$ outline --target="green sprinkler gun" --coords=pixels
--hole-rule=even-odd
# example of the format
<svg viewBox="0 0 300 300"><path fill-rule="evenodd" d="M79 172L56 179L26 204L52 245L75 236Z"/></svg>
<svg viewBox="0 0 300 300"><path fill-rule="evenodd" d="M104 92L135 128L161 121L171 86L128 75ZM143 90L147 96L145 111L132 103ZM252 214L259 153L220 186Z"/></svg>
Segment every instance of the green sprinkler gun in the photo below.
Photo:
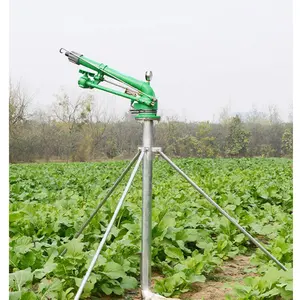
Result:
<svg viewBox="0 0 300 300"><path fill-rule="evenodd" d="M152 77L152 71L147 71L145 75L146 81L141 81L129 76L120 73L104 64L96 62L76 52L67 50L62 47L58 52L65 54L68 58L70 62L83 66L94 71L93 73L85 70L78 70L82 75L78 81L78 85L82 88L88 88L92 89L94 88L108 92L131 100L131 107L130 112L134 115L136 120L158 120L161 118L157 114L157 99L153 90L150 84ZM124 89L124 93L98 84L104 81ZM109 78L115 80L113 81L107 80Z"/></svg>

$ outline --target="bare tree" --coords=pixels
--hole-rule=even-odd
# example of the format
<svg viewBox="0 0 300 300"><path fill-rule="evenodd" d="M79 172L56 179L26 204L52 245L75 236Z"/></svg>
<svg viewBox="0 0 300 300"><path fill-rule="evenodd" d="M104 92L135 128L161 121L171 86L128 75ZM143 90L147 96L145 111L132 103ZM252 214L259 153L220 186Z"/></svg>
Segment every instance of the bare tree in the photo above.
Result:
<svg viewBox="0 0 300 300"><path fill-rule="evenodd" d="M230 121L231 108L230 105L228 105L226 106L221 108L221 111L219 115L219 123L222 124L228 124Z"/></svg>
<svg viewBox="0 0 300 300"><path fill-rule="evenodd" d="M29 117L28 112L28 106L31 101L32 101L32 96L29 96L24 90L21 86L21 83L13 84L10 80L9 89L9 124L10 134L14 134L19 124L23 123Z"/></svg>
<svg viewBox="0 0 300 300"><path fill-rule="evenodd" d="M31 160L33 154L29 153L24 153L32 146L32 144L29 138L26 143L25 135L26 137L29 132L26 122L27 123L29 118L28 107L32 100L33 96L29 96L27 92L23 89L20 82L15 84L10 79L9 88L9 150L10 148L9 157L10 162L18 161L22 160L27 159Z"/></svg>
<svg viewBox="0 0 300 300"><path fill-rule="evenodd" d="M112 116L108 115L104 108L98 103L93 102L92 105L90 120L88 124L88 130L89 130L92 141L91 153L91 157L95 160L97 156L101 156L101 153L103 150L101 146L103 146L102 143L104 139L104 136L108 126L111 122Z"/></svg>
<svg viewBox="0 0 300 300"><path fill-rule="evenodd" d="M280 117L280 112L279 114L278 107L275 105L271 105L268 107L269 113L269 120L270 124L280 124L282 121Z"/></svg>
<svg viewBox="0 0 300 300"><path fill-rule="evenodd" d="M55 118L59 121L69 125L67 126L71 132L76 125L77 124L84 123L89 121L91 117L91 107L93 100L93 96L89 95L82 95L77 98L76 101L72 101L69 96L65 91L61 91L63 93L55 95L56 101L53 106L53 111Z"/></svg>
<svg viewBox="0 0 300 300"><path fill-rule="evenodd" d="M267 124L268 122L268 118L267 114L259 111L255 105L252 105L252 110L246 114L245 122L251 124Z"/></svg>
<svg viewBox="0 0 300 300"><path fill-rule="evenodd" d="M288 119L288 123L293 123L293 105L290 105L289 108Z"/></svg>
<svg viewBox="0 0 300 300"><path fill-rule="evenodd" d="M70 97L66 92L62 90L61 94L56 94L56 101L53 106L54 117L61 126L63 137L63 144L65 148L65 152L67 153L67 160L71 159L76 161L76 152L78 144L79 136L85 123L86 125L91 119L91 108L93 100L93 96L84 94L79 97L74 101L71 101ZM87 150L89 145L85 145Z"/></svg>

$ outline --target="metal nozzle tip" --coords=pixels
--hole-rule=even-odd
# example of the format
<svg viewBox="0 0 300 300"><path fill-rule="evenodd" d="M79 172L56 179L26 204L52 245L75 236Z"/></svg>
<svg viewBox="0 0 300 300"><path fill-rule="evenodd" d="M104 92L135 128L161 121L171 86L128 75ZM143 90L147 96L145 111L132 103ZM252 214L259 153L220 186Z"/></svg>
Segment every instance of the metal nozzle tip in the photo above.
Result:
<svg viewBox="0 0 300 300"><path fill-rule="evenodd" d="M64 53L69 52L64 48L60 48L59 52L63 54Z"/></svg>

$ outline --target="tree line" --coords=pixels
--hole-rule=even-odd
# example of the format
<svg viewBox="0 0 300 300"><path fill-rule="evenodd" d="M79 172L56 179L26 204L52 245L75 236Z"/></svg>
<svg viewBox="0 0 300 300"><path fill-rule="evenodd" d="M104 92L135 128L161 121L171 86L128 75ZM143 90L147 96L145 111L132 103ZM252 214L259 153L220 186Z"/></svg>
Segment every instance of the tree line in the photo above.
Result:
<svg viewBox="0 0 300 300"><path fill-rule="evenodd" d="M9 103L9 159L11 163L20 162L53 161L93 161L105 159L121 159L133 157L142 141L142 124L135 121L129 113L122 118L117 118L108 115L98 106L93 95L85 94L74 100L64 91L57 95L54 103L49 111L41 111L29 112L28 106L31 100L19 84L15 85L10 84ZM162 147L165 153L174 157L198 157L205 158L228 157L292 157L293 149L293 122L282 122L276 107L270 107L268 114L254 109L245 116L236 115L231 117L227 109L223 109L217 122L184 122L175 117L167 117L155 125L155 146Z"/></svg>

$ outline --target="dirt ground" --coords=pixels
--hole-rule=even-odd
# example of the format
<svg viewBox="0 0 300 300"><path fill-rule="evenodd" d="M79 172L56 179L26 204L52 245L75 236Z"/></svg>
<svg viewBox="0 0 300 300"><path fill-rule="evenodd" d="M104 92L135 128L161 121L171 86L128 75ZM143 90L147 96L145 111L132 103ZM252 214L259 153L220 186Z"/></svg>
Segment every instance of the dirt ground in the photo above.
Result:
<svg viewBox="0 0 300 300"><path fill-rule="evenodd" d="M221 268L217 269L213 276L204 283L194 283L192 291L185 293L180 296L180 299L184 299L187 300L191 299L206 300L219 300L225 299L225 295L230 292L231 288L224 287L225 284L229 285L233 284L237 282L242 282L244 277L253 276L256 274L252 273L248 273L244 271L247 269L251 269L250 261L250 257L246 256L237 256L232 260L224 262L224 264Z"/></svg>
<svg viewBox="0 0 300 300"><path fill-rule="evenodd" d="M194 283L192 286L192 290L179 296L178 299L187 300L221 300L225 299L225 295L230 292L230 288L223 286L233 284L237 282L241 282L244 277L252 276L256 275L254 273L250 273L245 271L247 269L252 269L250 262L250 257L246 256L236 256L234 259L227 261L219 268L207 279L205 283ZM140 291L132 291L122 298L105 297L101 299L110 300L116 299L135 300L141 300ZM154 279L160 278L160 276L154 273L152 277L154 285Z"/></svg>

